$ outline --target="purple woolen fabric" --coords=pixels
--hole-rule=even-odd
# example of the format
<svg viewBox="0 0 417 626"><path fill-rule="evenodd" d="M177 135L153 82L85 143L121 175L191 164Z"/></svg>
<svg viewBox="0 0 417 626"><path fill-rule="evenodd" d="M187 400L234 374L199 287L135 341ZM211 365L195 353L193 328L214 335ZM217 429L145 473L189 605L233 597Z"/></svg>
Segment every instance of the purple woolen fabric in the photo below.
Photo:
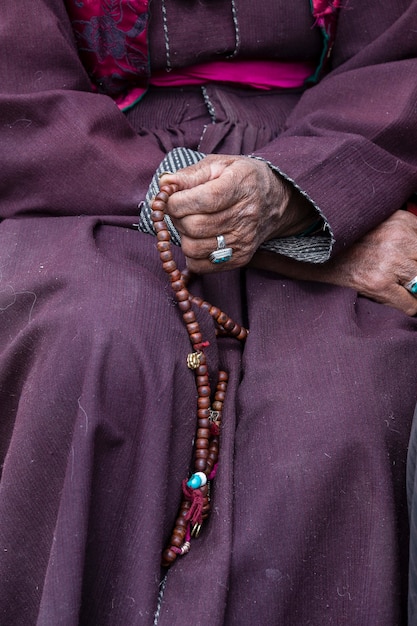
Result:
<svg viewBox="0 0 417 626"><path fill-rule="evenodd" d="M404 477L407 442L416 396L416 320L341 288L297 282L265 272L246 270L195 279L190 288L225 311L252 331L244 348L232 340L216 340L212 321L203 310L199 314L211 375L222 365L231 377L224 414L219 468L213 490L213 512L200 537L167 575L159 608L160 554L170 534L180 497L180 483L189 470L195 425L196 392L193 374L185 367L190 344L156 251L155 239L132 228L155 168L172 147L264 156L302 187L328 218L341 248L397 209L415 187L417 168L416 55L417 3L352 2L341 12L334 54L334 71L308 93L258 93L209 85L204 97L199 89L152 90L125 117L109 97L91 94L88 78L79 61L62 1L8 0L0 6L2 56L0 62L0 190L0 442L2 473L0 487L0 622L12 626L87 626L152 625L157 608L161 626L248 626L401 625L405 623L408 533ZM320 35L313 29L307 1L254 3L239 1L240 49L242 54L301 57L320 53ZM212 55L232 51L236 42L229 2L167 3L172 57L186 64L202 45ZM150 41L153 66L162 68L166 60L160 2L153 2ZM174 249L175 258L182 267L181 249Z"/></svg>

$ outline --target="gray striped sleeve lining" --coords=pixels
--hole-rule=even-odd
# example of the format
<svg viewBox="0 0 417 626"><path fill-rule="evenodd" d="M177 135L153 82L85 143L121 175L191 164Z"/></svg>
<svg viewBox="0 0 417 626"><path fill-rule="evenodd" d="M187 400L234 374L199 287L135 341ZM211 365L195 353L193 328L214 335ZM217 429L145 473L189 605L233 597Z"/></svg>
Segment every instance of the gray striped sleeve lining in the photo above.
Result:
<svg viewBox="0 0 417 626"><path fill-rule="evenodd" d="M175 148L167 154L158 167L153 177L144 201L139 206L140 211L138 228L143 232L156 235L151 218L151 207L152 201L159 191L159 178L163 172L169 172L173 173L179 170L196 163L204 158L205 154L184 148ZM169 216L166 216L166 222L174 244L181 245L181 239Z"/></svg>

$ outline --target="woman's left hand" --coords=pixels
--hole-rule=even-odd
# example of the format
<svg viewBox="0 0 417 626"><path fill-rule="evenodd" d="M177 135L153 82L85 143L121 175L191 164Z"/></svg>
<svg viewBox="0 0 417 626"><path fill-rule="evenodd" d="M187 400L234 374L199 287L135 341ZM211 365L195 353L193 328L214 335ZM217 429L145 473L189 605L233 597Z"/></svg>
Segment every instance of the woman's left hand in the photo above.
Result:
<svg viewBox="0 0 417 626"><path fill-rule="evenodd" d="M404 286L417 275L417 217L408 211L399 210L347 250L325 264L310 264L297 262L271 253L258 252L251 261L252 267L274 271L291 278L329 283L354 289L360 294L373 300L400 310L411 316L417 315L417 297L411 294Z"/></svg>
<svg viewBox="0 0 417 626"><path fill-rule="evenodd" d="M178 190L168 200L168 212L181 236L181 243L188 267L193 272L202 273L232 269L246 265L263 242L274 237L295 234L310 225L318 217L313 208L262 160L238 156L208 155L198 163L172 174L163 174L159 185L175 184ZM232 258L225 263L214 264L209 260L210 253L216 250L218 235L224 236L225 246L233 250Z"/></svg>

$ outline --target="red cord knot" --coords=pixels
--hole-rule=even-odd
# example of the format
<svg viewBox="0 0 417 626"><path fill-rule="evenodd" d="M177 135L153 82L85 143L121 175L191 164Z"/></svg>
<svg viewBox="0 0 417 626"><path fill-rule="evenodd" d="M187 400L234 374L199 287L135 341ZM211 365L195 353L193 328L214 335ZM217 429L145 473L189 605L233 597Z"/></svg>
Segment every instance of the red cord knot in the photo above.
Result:
<svg viewBox="0 0 417 626"><path fill-rule="evenodd" d="M194 489L187 486L187 479L185 479L182 484L183 493L186 499L192 503L185 517L186 520L191 522L194 526L196 524L201 525L203 521L202 512L203 512L204 498L203 494L200 489Z"/></svg>
<svg viewBox="0 0 417 626"><path fill-rule="evenodd" d="M194 345L195 350L201 350L210 346L210 342L209 341L205 341Z"/></svg>

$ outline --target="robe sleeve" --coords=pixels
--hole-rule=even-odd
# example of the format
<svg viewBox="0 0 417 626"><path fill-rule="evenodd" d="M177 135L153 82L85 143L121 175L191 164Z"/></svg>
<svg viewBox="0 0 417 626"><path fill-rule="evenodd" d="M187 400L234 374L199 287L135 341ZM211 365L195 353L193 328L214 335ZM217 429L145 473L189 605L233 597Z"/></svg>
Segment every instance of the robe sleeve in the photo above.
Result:
<svg viewBox="0 0 417 626"><path fill-rule="evenodd" d="M71 27L63 2L59 0L5 0L0 3L0 136L1 154L0 181L0 217L21 216L35 213L39 215L76 215L87 213L106 215L137 215L139 201L144 197L156 166L165 155L151 138L139 137L110 97L92 93L89 79L78 57Z"/></svg>
<svg viewBox="0 0 417 626"><path fill-rule="evenodd" d="M404 0L382 2L374 0L344 0L340 12L332 59L332 70L316 85L305 92L290 116L283 134L254 155L267 160L288 180L304 193L328 221L335 240L332 252L337 252L348 246L399 208L417 188L417 2Z"/></svg>

